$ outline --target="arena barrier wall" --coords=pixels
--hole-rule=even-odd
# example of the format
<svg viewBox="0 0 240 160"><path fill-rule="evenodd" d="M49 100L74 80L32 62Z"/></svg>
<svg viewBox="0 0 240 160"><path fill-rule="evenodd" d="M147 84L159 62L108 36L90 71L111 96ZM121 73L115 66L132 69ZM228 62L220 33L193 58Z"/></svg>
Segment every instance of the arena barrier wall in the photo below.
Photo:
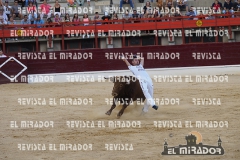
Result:
<svg viewBox="0 0 240 160"><path fill-rule="evenodd" d="M72 72L87 72L102 71L121 70L125 70L126 66L119 57L123 54L137 54L142 55L145 59L144 67L147 69L160 68L192 67L207 66L215 66L236 65L240 65L240 42L234 42L230 43L218 43L196 44L164 46L157 46L135 47L122 48L100 49L88 49L74 50L62 51L39 53L38 52L38 56L32 56L37 53L19 53L15 56L21 59L25 56L28 61L28 73L31 74L63 73ZM65 59L61 59L60 55L68 56L70 52L73 56L75 53L81 55L85 54L87 56L84 58L79 55L79 59L70 59L65 57ZM150 52L154 54L158 53L159 58L151 59L148 56ZM166 53L174 55L172 58L168 58ZM194 53L199 55L198 59L194 57ZM211 57L215 52L216 56L211 58ZM113 59L109 59L110 55L111 53ZM46 59L40 59L45 55ZM179 54L179 58L175 57ZM217 57L218 54L221 57Z"/></svg>

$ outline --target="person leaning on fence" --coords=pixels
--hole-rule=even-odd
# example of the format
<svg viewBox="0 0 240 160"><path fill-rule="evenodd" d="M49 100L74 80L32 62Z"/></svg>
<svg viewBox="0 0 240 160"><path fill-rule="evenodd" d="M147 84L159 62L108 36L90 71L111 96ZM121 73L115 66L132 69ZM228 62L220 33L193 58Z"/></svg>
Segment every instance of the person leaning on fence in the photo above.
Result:
<svg viewBox="0 0 240 160"><path fill-rule="evenodd" d="M44 26L41 26L45 23L44 22L39 15L36 20L35 19L34 24L38 25L37 26L37 28L42 28Z"/></svg>
<svg viewBox="0 0 240 160"><path fill-rule="evenodd" d="M76 13L73 15L72 22L76 24L73 24L73 26L79 26L80 19L79 18L77 13Z"/></svg>
<svg viewBox="0 0 240 160"><path fill-rule="evenodd" d="M56 27L61 27L60 23L62 22L62 21L58 14L56 14L54 20L54 21L57 25L54 26Z"/></svg>
<svg viewBox="0 0 240 160"><path fill-rule="evenodd" d="M135 23L140 23L140 21L138 20L140 17L140 16L135 9L134 11L133 9L133 13L132 16L131 16L134 21L132 22Z"/></svg>
<svg viewBox="0 0 240 160"><path fill-rule="evenodd" d="M112 20L118 20L118 16L116 12L114 12L112 18ZM113 22L113 24L118 24L118 22Z"/></svg>
<svg viewBox="0 0 240 160"><path fill-rule="evenodd" d="M131 23L130 18L131 20L131 15L130 15L128 10L126 10L124 15L123 15L122 19L126 20L125 21L124 23Z"/></svg>
<svg viewBox="0 0 240 160"><path fill-rule="evenodd" d="M193 19L196 15L195 10L194 12L193 7L191 7L189 12L186 13L186 16L189 16L188 20L193 20Z"/></svg>
<svg viewBox="0 0 240 160"><path fill-rule="evenodd" d="M101 25L102 23L98 21L101 21L100 17L98 13L99 12L95 12L94 18L96 25Z"/></svg>
<svg viewBox="0 0 240 160"><path fill-rule="evenodd" d="M83 15L83 19L82 22L83 20L83 25L86 26L88 26L90 21L90 19L89 19L87 14L86 13Z"/></svg>
<svg viewBox="0 0 240 160"><path fill-rule="evenodd" d="M176 11L176 14L175 12L174 17L182 17L182 15L180 11ZM181 18L175 18L175 21L181 21Z"/></svg>
<svg viewBox="0 0 240 160"><path fill-rule="evenodd" d="M31 24L29 18L28 20L28 16L26 15L24 15L24 17L21 21L22 26L23 25L27 25Z"/></svg>
<svg viewBox="0 0 240 160"><path fill-rule="evenodd" d="M102 16L102 20L106 21L104 22L102 23L104 24L108 24L108 22L111 18L111 16L109 16L108 12L105 12L103 18Z"/></svg>

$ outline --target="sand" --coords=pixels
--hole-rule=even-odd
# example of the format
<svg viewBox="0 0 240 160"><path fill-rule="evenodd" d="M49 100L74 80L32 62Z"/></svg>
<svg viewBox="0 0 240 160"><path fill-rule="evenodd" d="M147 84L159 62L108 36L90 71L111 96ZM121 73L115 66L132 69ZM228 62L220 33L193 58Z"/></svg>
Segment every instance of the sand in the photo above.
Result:
<svg viewBox="0 0 240 160"><path fill-rule="evenodd" d="M240 155L240 140L239 136L240 132L239 118L240 112L240 75L229 75L229 82L219 83L198 83L194 82L188 83L162 83L154 82L154 97L159 99L164 98L179 98L181 104L169 105L159 105L159 109L156 111L150 108L148 113L144 116L140 116L142 105L132 105L127 108L121 118L117 120L116 116L121 107L120 105L114 109L110 116L105 115L105 112L110 109L111 105L106 103L106 98L112 98L111 94L113 83L108 82L102 83L95 82L83 83L62 83L40 84L7 84L1 85L0 124L0 159L26 160L53 159L65 160L76 159L88 160L99 159L154 159L200 159L239 159ZM186 144L185 136L192 131L198 131L202 136L202 143L208 145L217 146L218 136L220 135L225 153L224 155L199 155L195 156L185 155L177 155L165 156L160 154L163 150L164 139L166 139L169 147ZM59 98L92 98L92 104L84 105L60 105ZM21 121L53 121L53 127L43 128L21 128ZM222 105L194 105L192 98L220 98ZM88 150L70 151L72 150L60 151L59 144L92 144L92 151L90 145L86 145ZM123 127L109 128L108 123L112 121L120 121L126 122L128 121L141 123L141 126L127 128ZM19 98L41 98L46 100L46 105L19 105ZM222 127L212 128L207 127L199 128L196 127L196 121L206 121L229 122ZM67 121L89 121L94 123L94 127L90 128L77 127L73 128L68 128ZM154 126L154 121L175 121L182 122L182 127L158 127ZM126 144L133 146L133 150L107 150L106 144ZM46 146L46 150L20 150L22 144L41 144ZM55 98L57 105L49 104L49 98ZM11 121L16 121L18 128L14 128L10 126ZM184 121L191 121L192 128L187 128ZM55 144L56 150L50 150L49 144ZM105 124L105 128L98 126L98 121Z"/></svg>

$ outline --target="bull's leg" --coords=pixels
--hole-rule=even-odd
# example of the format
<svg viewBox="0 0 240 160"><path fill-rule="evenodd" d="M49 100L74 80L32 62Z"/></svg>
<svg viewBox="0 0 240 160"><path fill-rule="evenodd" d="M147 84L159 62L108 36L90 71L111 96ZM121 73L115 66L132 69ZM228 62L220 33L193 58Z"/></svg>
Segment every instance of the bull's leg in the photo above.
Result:
<svg viewBox="0 0 240 160"><path fill-rule="evenodd" d="M116 98L113 98L113 104L110 109L111 110L109 110L104 114L109 115L111 115L112 111L116 106L116 102L115 104Z"/></svg>
<svg viewBox="0 0 240 160"><path fill-rule="evenodd" d="M126 102L125 100L122 108L117 115L117 118L120 118L124 112L125 108L126 109L130 102L130 100L127 100Z"/></svg>

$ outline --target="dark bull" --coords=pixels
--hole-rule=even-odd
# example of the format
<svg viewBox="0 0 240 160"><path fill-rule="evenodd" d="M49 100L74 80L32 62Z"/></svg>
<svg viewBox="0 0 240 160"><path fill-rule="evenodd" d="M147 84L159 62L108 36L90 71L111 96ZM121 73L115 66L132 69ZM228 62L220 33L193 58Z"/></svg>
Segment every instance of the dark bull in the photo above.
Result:
<svg viewBox="0 0 240 160"><path fill-rule="evenodd" d="M112 110L116 107L116 103L115 102L119 101L123 104L122 108L117 115L118 118L120 118L124 112L124 111L130 103L131 99L133 101L135 101L140 98L143 102L145 99L145 97L140 86L138 79L135 78L137 77L127 76L122 76L118 77L112 77L111 76L110 81L114 83L114 86L112 92L113 100L113 104L110 109L104 114L109 115L111 115ZM106 78L104 79L108 79L110 78Z"/></svg>

